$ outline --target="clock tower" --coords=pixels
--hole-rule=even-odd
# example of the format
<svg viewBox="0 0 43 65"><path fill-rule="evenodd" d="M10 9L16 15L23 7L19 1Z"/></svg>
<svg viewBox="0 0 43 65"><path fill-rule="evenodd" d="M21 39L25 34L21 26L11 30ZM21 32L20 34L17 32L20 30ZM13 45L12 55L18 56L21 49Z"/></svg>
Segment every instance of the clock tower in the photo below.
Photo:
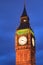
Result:
<svg viewBox="0 0 43 65"><path fill-rule="evenodd" d="M15 44L16 58L16 65L36 65L35 62L35 38L34 33L31 27L29 22L29 18L27 14L25 6L24 5L24 9L21 17L20 18L20 24L16 31L15 38Z"/></svg>

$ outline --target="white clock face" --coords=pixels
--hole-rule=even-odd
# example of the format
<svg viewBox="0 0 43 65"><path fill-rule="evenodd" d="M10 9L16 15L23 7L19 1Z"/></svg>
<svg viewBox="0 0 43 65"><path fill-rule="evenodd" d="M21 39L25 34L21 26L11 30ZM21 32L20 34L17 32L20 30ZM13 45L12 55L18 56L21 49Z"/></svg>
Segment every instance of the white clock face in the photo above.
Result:
<svg viewBox="0 0 43 65"><path fill-rule="evenodd" d="M34 47L35 43L34 38L32 38L32 44Z"/></svg>
<svg viewBox="0 0 43 65"><path fill-rule="evenodd" d="M25 45L27 42L27 38L25 36L21 36L19 39L19 44L21 45Z"/></svg>

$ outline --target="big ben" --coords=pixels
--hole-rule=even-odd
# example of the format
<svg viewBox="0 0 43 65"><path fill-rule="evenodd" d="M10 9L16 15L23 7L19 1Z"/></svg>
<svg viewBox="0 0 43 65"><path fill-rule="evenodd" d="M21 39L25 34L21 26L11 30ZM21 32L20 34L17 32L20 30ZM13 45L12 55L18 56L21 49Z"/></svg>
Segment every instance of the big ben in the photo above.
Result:
<svg viewBox="0 0 43 65"><path fill-rule="evenodd" d="M16 58L16 65L36 65L35 60L35 38L34 33L30 25L29 16L27 14L26 8L24 4L24 7L23 12L20 18L20 24L16 30L15 39L15 44Z"/></svg>

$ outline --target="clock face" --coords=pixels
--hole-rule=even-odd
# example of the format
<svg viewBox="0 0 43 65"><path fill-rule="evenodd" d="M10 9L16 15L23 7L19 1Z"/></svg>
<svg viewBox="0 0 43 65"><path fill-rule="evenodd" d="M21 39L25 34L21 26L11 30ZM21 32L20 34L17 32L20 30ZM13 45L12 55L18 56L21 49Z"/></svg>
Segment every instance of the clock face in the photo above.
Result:
<svg viewBox="0 0 43 65"><path fill-rule="evenodd" d="M21 45L25 45L27 42L27 38L25 36L21 36L19 39L19 44Z"/></svg>
<svg viewBox="0 0 43 65"><path fill-rule="evenodd" d="M32 44L34 47L35 43L34 38L32 38Z"/></svg>

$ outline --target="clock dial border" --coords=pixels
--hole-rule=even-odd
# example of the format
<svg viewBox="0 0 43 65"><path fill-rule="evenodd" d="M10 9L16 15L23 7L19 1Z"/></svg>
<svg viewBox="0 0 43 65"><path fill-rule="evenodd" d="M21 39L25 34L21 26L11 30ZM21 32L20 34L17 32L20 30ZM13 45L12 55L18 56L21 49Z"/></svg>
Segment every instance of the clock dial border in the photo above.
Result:
<svg viewBox="0 0 43 65"><path fill-rule="evenodd" d="M31 39L31 44L34 49L35 46L35 38L32 34ZM34 45L33 47L32 38L34 38Z"/></svg>
<svg viewBox="0 0 43 65"><path fill-rule="evenodd" d="M20 35L18 38L18 45L20 46L24 46L28 44L28 39L27 35ZM27 40L26 44L22 45L19 44L19 38L23 36L27 38Z"/></svg>

